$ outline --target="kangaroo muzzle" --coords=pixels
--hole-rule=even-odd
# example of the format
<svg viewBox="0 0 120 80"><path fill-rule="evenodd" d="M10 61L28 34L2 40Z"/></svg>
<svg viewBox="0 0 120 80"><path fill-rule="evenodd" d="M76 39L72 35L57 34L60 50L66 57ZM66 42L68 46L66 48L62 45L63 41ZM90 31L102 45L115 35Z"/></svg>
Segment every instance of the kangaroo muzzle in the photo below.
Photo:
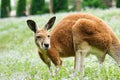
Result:
<svg viewBox="0 0 120 80"><path fill-rule="evenodd" d="M51 39L47 38L45 40L44 38L43 44L44 45L42 45L45 50L46 48L46 50L50 48L50 40Z"/></svg>

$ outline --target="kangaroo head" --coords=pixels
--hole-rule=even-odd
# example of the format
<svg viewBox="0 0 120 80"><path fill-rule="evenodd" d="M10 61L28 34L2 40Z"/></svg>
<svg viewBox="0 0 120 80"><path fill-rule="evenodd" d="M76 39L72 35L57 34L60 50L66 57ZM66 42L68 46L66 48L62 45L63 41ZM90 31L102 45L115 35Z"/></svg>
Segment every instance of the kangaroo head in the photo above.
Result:
<svg viewBox="0 0 120 80"><path fill-rule="evenodd" d="M27 23L30 29L34 32L35 36L35 42L38 48L43 51L44 50L46 50L50 48L50 36L48 32L49 29L51 29L55 21L56 17L54 17L50 18L50 19L42 29L38 29L37 25L36 24L33 20L27 20Z"/></svg>

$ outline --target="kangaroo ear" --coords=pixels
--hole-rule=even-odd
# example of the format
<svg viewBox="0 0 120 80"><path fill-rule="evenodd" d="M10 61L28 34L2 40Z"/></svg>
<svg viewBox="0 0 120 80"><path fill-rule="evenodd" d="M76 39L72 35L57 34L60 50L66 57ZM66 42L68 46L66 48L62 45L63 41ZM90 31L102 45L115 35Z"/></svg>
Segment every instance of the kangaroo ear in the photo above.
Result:
<svg viewBox="0 0 120 80"><path fill-rule="evenodd" d="M54 17L50 18L48 22L47 23L44 28L47 30L51 29L56 19L55 15Z"/></svg>
<svg viewBox="0 0 120 80"><path fill-rule="evenodd" d="M36 23L32 20L27 20L27 24L30 29L35 33L36 33L37 29Z"/></svg>

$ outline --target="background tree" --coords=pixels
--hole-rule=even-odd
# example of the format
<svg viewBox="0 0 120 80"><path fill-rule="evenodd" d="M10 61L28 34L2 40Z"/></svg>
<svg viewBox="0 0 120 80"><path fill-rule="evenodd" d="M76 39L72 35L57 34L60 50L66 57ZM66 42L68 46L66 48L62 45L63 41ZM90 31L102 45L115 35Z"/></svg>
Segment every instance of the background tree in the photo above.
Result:
<svg viewBox="0 0 120 80"><path fill-rule="evenodd" d="M57 12L63 11L61 12L65 11L68 11L68 0L53 0L53 11L54 13Z"/></svg>
<svg viewBox="0 0 120 80"><path fill-rule="evenodd" d="M120 8L120 0L116 0L116 7L119 8Z"/></svg>
<svg viewBox="0 0 120 80"><path fill-rule="evenodd" d="M82 8L88 7L93 8L106 8L106 6L103 1L105 0L83 0L82 4L81 2Z"/></svg>
<svg viewBox="0 0 120 80"><path fill-rule="evenodd" d="M25 16L26 14L26 0L18 0L17 7L17 15L16 16L20 17L21 16Z"/></svg>
<svg viewBox="0 0 120 80"><path fill-rule="evenodd" d="M76 7L77 11L80 11L80 2L81 4L80 0L76 0L76 4L77 6Z"/></svg>
<svg viewBox="0 0 120 80"><path fill-rule="evenodd" d="M32 13L32 15L45 13L45 0L32 0L31 4L30 13L31 15Z"/></svg>
<svg viewBox="0 0 120 80"><path fill-rule="evenodd" d="M106 6L107 8L112 7L112 0L103 0L103 2Z"/></svg>
<svg viewBox="0 0 120 80"><path fill-rule="evenodd" d="M52 15L53 13L53 0L50 0L49 5L49 10Z"/></svg>
<svg viewBox="0 0 120 80"><path fill-rule="evenodd" d="M1 0L1 17L0 15L1 18L8 17L9 17L11 9L10 0Z"/></svg>

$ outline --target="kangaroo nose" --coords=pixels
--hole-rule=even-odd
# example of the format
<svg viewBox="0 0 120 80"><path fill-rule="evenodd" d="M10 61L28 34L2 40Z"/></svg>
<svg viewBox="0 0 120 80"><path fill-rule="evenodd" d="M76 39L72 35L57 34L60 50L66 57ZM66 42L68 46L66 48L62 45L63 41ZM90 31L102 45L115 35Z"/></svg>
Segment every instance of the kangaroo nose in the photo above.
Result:
<svg viewBox="0 0 120 80"><path fill-rule="evenodd" d="M49 46L49 44L44 44L44 45L47 49Z"/></svg>

